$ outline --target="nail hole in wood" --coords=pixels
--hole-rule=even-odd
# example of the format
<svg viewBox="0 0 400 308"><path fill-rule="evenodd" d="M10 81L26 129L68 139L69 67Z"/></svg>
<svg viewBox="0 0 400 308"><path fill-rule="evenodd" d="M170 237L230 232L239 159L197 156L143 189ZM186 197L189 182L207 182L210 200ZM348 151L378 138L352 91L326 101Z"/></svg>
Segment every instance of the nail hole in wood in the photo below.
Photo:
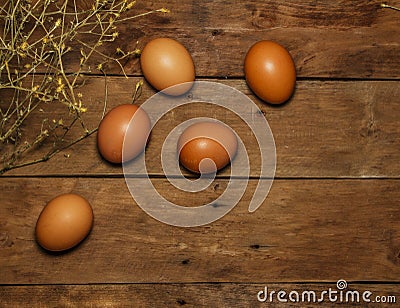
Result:
<svg viewBox="0 0 400 308"><path fill-rule="evenodd" d="M186 305L186 301L182 299L178 299L177 302L179 305Z"/></svg>

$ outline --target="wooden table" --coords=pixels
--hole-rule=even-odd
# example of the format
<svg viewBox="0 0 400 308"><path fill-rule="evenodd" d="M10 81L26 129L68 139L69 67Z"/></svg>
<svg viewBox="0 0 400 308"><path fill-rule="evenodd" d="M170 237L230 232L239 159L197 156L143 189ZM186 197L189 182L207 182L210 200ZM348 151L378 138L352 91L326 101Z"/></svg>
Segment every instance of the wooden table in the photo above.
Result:
<svg viewBox="0 0 400 308"><path fill-rule="evenodd" d="M186 119L197 116L217 117L240 132L252 163L252 172L246 192L238 205L222 219L203 227L181 228L163 224L150 217L136 205L127 188L121 167L108 164L98 154L95 134L45 162L5 173L0 179L0 307L35 306L161 307L166 306L243 307L296 305L279 302L276 293L272 303L259 302L256 295L263 290L290 292L337 290L336 281L343 279L348 285L346 291L372 291L371 300L400 298L400 127L400 12L380 7L380 1L222 1L157 1L138 1L135 9L139 12L166 7L172 11L168 14L152 14L118 28L122 47L131 48L139 41L139 48L155 37L173 37L187 47L195 63L198 80L209 80L226 84L243 92L259 106L269 123L276 142L277 160L276 176L269 194L260 208L250 215L247 208L258 180L259 155L246 128L231 112L216 108L204 108L200 105L168 113L156 127L146 152L153 156L148 162L148 173L162 196L182 205L192 206L217 198L223 191L229 179L229 169L220 173L212 185L195 198L169 187L158 158L165 133ZM72 192L85 196L94 208L95 222L92 232L82 244L66 254L52 255L40 249L34 238L34 227L39 214L46 202L58 194ZM278 108L267 105L255 97L246 85L243 74L243 60L247 50L255 42L264 39L276 40L287 48L295 60L298 75L296 92L289 102ZM130 100L135 84L142 78L137 58L125 64L129 79L124 78L116 66L108 76L109 96L107 109ZM101 118L104 76L86 76L85 93L88 107L87 122L94 128ZM145 82L138 104L145 102L155 91ZM334 304L326 297L322 305L330 307ZM299 306L320 304L302 302ZM392 5L400 5L400 1L390 1Z"/></svg>

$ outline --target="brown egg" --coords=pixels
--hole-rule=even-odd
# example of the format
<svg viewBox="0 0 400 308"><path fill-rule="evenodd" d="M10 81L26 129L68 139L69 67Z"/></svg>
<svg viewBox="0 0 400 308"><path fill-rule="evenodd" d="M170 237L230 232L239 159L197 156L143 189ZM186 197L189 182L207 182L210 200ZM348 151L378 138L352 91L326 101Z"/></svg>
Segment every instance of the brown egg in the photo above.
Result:
<svg viewBox="0 0 400 308"><path fill-rule="evenodd" d="M99 126L97 138L97 143L100 154L108 161L114 163L120 163L124 161L128 161L139 155L145 148L151 129L151 122L146 112L142 109L135 105L129 104L124 104L114 108L104 117ZM125 147L124 156L123 155L123 146ZM125 146L124 143L124 137L125 139Z"/></svg>
<svg viewBox="0 0 400 308"><path fill-rule="evenodd" d="M245 58L244 69L246 80L249 86L258 97L267 102L273 104L280 104L288 100L291 96L295 88L296 76L295 64L290 54L283 46L271 41L259 41L250 48Z"/></svg>
<svg viewBox="0 0 400 308"><path fill-rule="evenodd" d="M50 251L63 251L73 247L80 243L89 233L93 224L93 212L91 207L87 200L80 196L75 194L63 194L51 200L43 209L37 221L35 232L37 241L42 247Z"/></svg>
<svg viewBox="0 0 400 308"><path fill-rule="evenodd" d="M158 38L149 42L144 48L140 57L141 68L145 78L152 86L158 90L164 90L164 93L175 96L184 94L186 92L190 89L195 78L195 67L191 56L185 47L175 40L168 38ZM167 88L172 86L176 86L171 89L165 90ZM190 83L181 85L183 83Z"/></svg>
<svg viewBox="0 0 400 308"><path fill-rule="evenodd" d="M198 122L185 129L178 141L178 147L179 159L182 165L189 170L195 173L212 173L225 167L236 154L238 145L237 138L234 132L228 127L220 123L214 122Z"/></svg>

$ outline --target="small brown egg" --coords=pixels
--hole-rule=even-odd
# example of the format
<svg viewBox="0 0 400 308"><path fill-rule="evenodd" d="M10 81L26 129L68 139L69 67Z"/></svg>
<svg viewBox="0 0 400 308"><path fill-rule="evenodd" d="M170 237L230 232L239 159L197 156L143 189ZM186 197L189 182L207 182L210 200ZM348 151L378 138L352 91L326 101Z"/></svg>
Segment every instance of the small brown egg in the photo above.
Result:
<svg viewBox="0 0 400 308"><path fill-rule="evenodd" d="M129 104L124 104L114 108L104 117L99 126L97 138L97 144L99 151L103 158L112 163L122 163L123 161L128 161L139 155L145 148L151 129L151 122L146 112L142 109L135 105ZM125 148L124 157L122 157L123 151L123 145Z"/></svg>
<svg viewBox="0 0 400 308"><path fill-rule="evenodd" d="M93 211L88 201L79 195L73 194L62 194L50 201L43 209L37 221L35 230L37 242L45 249L51 251L62 251L70 249L80 243L89 233L93 224Z"/></svg>
<svg viewBox="0 0 400 308"><path fill-rule="evenodd" d="M182 165L189 170L195 173L213 173L225 167L234 157L237 151L238 144L236 135L230 128L220 123L214 122L198 122L186 128L182 133L178 141L178 147L179 159Z"/></svg>
<svg viewBox="0 0 400 308"><path fill-rule="evenodd" d="M182 95L190 89L195 78L195 67L191 56L185 47L180 43L175 40L168 38L158 38L149 42L142 51L140 58L141 69L147 81L156 89L162 91L163 89L166 94L175 96ZM171 86L176 86L170 89L164 90Z"/></svg>
<svg viewBox="0 0 400 308"><path fill-rule="evenodd" d="M296 72L294 62L289 52L282 46L277 43L265 40L255 43L249 50L245 58L244 69L246 80L249 86L256 95L266 102L273 104L280 104L288 100L294 92L296 80Z"/></svg>

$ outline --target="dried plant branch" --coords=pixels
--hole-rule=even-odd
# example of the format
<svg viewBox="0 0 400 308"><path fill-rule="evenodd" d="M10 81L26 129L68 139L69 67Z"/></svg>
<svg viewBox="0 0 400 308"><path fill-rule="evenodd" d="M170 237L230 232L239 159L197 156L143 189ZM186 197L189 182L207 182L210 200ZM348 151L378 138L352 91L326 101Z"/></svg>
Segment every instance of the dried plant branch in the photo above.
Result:
<svg viewBox="0 0 400 308"><path fill-rule="evenodd" d="M381 6L381 8L387 8L395 10L400 11L400 8L394 6L388 5L384 3L382 3Z"/></svg>
<svg viewBox="0 0 400 308"><path fill-rule="evenodd" d="M108 55L100 48L105 44L115 42L119 36L117 24L158 12L167 13L166 8L128 16L127 12L133 8L136 2L125 0L95 0L89 9L79 9L76 0L12 0L0 5L0 146L1 161L0 174L9 170L46 161L61 151L93 134L97 129L86 126L85 115L87 108L84 95L77 90L84 84L84 75L93 72L90 66L95 61L99 61L95 68L104 76L105 84L103 117L106 109L108 91L105 67L108 62L115 62L121 70L123 75L127 77L122 61L140 55L140 50L124 51L118 47L115 54ZM52 146L43 156L38 158L22 159L24 155L41 146L45 141ZM28 140L25 135L27 121L33 118L41 128ZM63 105L64 115L50 120L43 111L57 107ZM80 52L76 63L66 63L66 54ZM80 127L81 134L75 139L69 137L71 131L75 130ZM133 99L136 99L141 90L138 82ZM78 67L73 72L67 71L66 64L70 67ZM1 101L2 97L10 98L10 101Z"/></svg>

